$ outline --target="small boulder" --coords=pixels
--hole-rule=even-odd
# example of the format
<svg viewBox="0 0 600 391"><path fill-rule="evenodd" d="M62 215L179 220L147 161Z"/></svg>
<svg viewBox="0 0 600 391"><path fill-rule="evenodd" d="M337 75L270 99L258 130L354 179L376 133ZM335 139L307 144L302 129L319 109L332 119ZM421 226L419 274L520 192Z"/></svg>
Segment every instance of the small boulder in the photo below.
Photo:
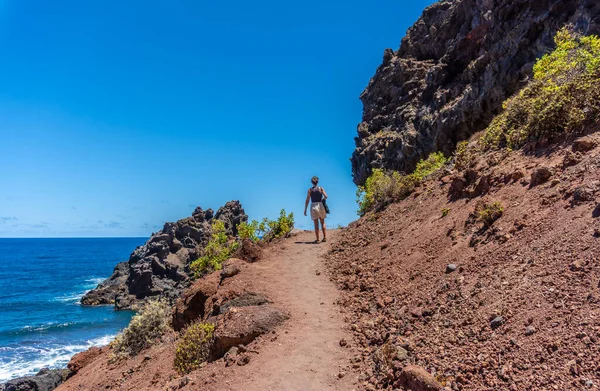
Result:
<svg viewBox="0 0 600 391"><path fill-rule="evenodd" d="M586 152L591 150L597 146L598 145L598 141L594 138L590 136L586 136L578 139L573 142L572 149L575 152Z"/></svg>
<svg viewBox="0 0 600 391"><path fill-rule="evenodd" d="M250 356L246 353L244 353L240 355L237 360L237 365L239 366L243 366L249 363L250 361Z"/></svg>
<svg viewBox="0 0 600 391"><path fill-rule="evenodd" d="M443 389L443 386L428 372L422 367L414 365L408 365L403 368L399 376L399 384L406 388L413 391L439 391Z"/></svg>
<svg viewBox="0 0 600 391"><path fill-rule="evenodd" d="M241 261L237 259L233 258L231 259L226 261L223 265L221 272L221 278L222 280L228 278L230 278L240 273L241 269L240 264Z"/></svg>
<svg viewBox="0 0 600 391"><path fill-rule="evenodd" d="M504 324L505 323L505 319L501 316L496 316L490 323L490 327L494 330L498 328Z"/></svg>
<svg viewBox="0 0 600 391"><path fill-rule="evenodd" d="M464 177L460 176L457 176L453 178L449 189L449 194L451 199L458 199L462 197L464 192L468 185L467 181Z"/></svg>
<svg viewBox="0 0 600 391"><path fill-rule="evenodd" d="M596 189L590 186L581 185L574 189L572 203L574 205L578 205L582 204L586 202L594 201Z"/></svg>
<svg viewBox="0 0 600 391"><path fill-rule="evenodd" d="M577 152L578 153L574 153L570 151L566 151L568 152L564 155L562 164L563 168L567 168L578 164L583 160L581 153Z"/></svg>
<svg viewBox="0 0 600 391"><path fill-rule="evenodd" d="M549 180L553 173L549 168L545 167L539 167L532 172L531 177L530 185L533 187L544 183Z"/></svg>
<svg viewBox="0 0 600 391"><path fill-rule="evenodd" d="M455 264L448 264L446 267L445 273L448 274L453 272L457 270L457 265Z"/></svg>
<svg viewBox="0 0 600 391"><path fill-rule="evenodd" d="M531 326L527 326L526 331L525 329L525 334L526 336L530 336L534 334L536 331L535 327Z"/></svg>
<svg viewBox="0 0 600 391"><path fill-rule="evenodd" d="M211 357L213 360L222 357L231 347L242 345L247 345L259 336L270 332L290 317L281 310L269 305L262 305L260 306L250 306L237 308L233 308L223 315L216 318L216 322L215 341L212 348Z"/></svg>
<svg viewBox="0 0 600 391"><path fill-rule="evenodd" d="M572 272L578 272L583 270L584 268L584 262L580 260L576 260L571 263L569 267Z"/></svg>

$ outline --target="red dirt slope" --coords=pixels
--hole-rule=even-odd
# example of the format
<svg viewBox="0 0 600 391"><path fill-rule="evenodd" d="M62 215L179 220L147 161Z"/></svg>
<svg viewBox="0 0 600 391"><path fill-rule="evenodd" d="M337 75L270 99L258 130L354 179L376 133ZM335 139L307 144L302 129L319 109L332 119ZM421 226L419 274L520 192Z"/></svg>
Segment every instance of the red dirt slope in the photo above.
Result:
<svg viewBox="0 0 600 391"><path fill-rule="evenodd" d="M423 366L443 384L454 390L564 390L597 389L600 385L600 204L596 201L600 188L600 134L593 134L574 143L530 152L496 153L478 161L476 169L465 173L445 172L421 186L413 196L378 213L368 215L354 223L339 236L330 253L328 263L331 277L344 292L340 304L345 310L345 317L355 337L354 343L361 352L355 359L364 371L359 380L364 388L400 388L400 371L407 363ZM488 229L474 216L477 204L500 201L504 207L504 214Z"/></svg>

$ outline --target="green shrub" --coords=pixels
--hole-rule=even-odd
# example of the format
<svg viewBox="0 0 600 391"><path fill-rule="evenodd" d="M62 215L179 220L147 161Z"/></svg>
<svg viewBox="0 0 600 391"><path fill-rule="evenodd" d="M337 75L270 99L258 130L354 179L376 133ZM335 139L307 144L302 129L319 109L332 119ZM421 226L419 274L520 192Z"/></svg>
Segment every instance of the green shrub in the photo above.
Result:
<svg viewBox="0 0 600 391"><path fill-rule="evenodd" d="M577 38L568 29L563 29L555 36L556 49L538 60L535 65L533 79L523 90L503 104L504 111L494 119L480 140L481 147L485 150L507 147L513 149L519 148L529 141L552 138L559 135L577 132L586 125L600 119L600 44L600 38L593 36Z"/></svg>
<svg viewBox="0 0 600 391"><path fill-rule="evenodd" d="M391 171L387 172L381 169L374 169L371 174L367 179L364 186L360 186L357 190L357 202L359 206L358 213L361 217L371 210L382 207L394 201L400 200L405 198L413 192L416 186L426 178L440 169L446 164L447 160L442 153L431 153L427 159L422 160L418 163L414 172L409 175L403 175L395 171Z"/></svg>
<svg viewBox="0 0 600 391"><path fill-rule="evenodd" d="M487 227L491 226L494 222L502 216L504 211L504 208L500 202L494 202L490 204L483 204L479 206L477 212L476 210L478 220L484 223Z"/></svg>
<svg viewBox="0 0 600 391"><path fill-rule="evenodd" d="M113 350L114 358L118 358L137 355L143 349L150 346L166 332L170 328L171 312L171 308L167 302L163 300L154 300L146 303L138 313L133 316L128 326L122 331L117 336L110 345Z"/></svg>
<svg viewBox="0 0 600 391"><path fill-rule="evenodd" d="M468 141L464 141L458 143L456 147L455 156L455 161L454 165L457 170L462 171L468 168L470 168L473 163L474 159L476 155L476 149L470 146Z"/></svg>
<svg viewBox="0 0 600 391"><path fill-rule="evenodd" d="M223 222L219 220L214 220L212 224L212 233L211 238L204 250L204 255L191 263L190 267L196 277L211 271L222 269L222 263L227 260L239 245L235 240L230 240L226 232L225 226Z"/></svg>
<svg viewBox="0 0 600 391"><path fill-rule="evenodd" d="M415 182L419 182L436 172L444 166L448 161L444 155L440 152L436 152L429 155L427 159L418 162L415 171L411 175Z"/></svg>
<svg viewBox="0 0 600 391"><path fill-rule="evenodd" d="M259 228L259 224L257 220L253 220L249 223L245 222L240 223L237 227L238 233L238 237L242 240L248 239L254 242L260 241L258 236Z"/></svg>
<svg viewBox="0 0 600 391"><path fill-rule="evenodd" d="M293 213L286 214L285 209L282 209L277 220L270 220L265 217L260 223L254 219L249 223L242 223L238 225L238 235L240 239L249 239L254 242L263 241L267 242L274 239L286 236L294 228L294 217Z"/></svg>
<svg viewBox="0 0 600 391"><path fill-rule="evenodd" d="M259 230L262 234L263 240L268 241L278 238L283 237L290 233L294 226L294 217L293 213L286 214L285 209L281 209L279 217L275 220L270 220L266 218L259 224Z"/></svg>
<svg viewBox="0 0 600 391"><path fill-rule="evenodd" d="M179 374L186 374L194 370L199 368L202 363L208 360L211 346L213 342L215 326L211 323L206 323L196 322L187 327L177 345L174 360L174 367Z"/></svg>
<svg viewBox="0 0 600 391"><path fill-rule="evenodd" d="M449 213L452 210L449 208L443 208L441 209L442 217L446 217Z"/></svg>

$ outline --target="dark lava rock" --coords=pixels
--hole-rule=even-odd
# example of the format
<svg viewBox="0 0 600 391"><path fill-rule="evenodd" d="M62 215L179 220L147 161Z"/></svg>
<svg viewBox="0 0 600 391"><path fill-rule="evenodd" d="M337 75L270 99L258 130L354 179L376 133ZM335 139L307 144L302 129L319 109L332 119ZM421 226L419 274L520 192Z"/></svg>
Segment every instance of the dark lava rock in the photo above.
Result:
<svg viewBox="0 0 600 391"><path fill-rule="evenodd" d="M574 189L572 203L574 205L578 205L595 200L595 194L596 190L595 187L582 185Z"/></svg>
<svg viewBox="0 0 600 391"><path fill-rule="evenodd" d="M271 303L265 295L258 293L250 292L246 292L239 296L222 304L219 309L219 313L223 314L227 312L232 308L244 307L251 306L257 306L269 303Z"/></svg>
<svg viewBox="0 0 600 391"><path fill-rule="evenodd" d="M532 326L528 326L526 329L525 334L526 336L530 336L534 334L536 331L536 329Z"/></svg>
<svg viewBox="0 0 600 391"><path fill-rule="evenodd" d="M160 296L174 300L179 297L188 284L190 263L197 259L210 239L212 222L216 219L223 221L229 235L233 236L237 234L237 224L249 220L238 200L228 202L215 213L210 209L206 211L199 207L194 210L192 216L175 222L167 222L161 231L152 235L146 244L135 249L131 254L128 262L119 263L114 270L113 275L82 297L81 304L88 305L114 304L116 309L128 309L146 298Z"/></svg>
<svg viewBox="0 0 600 391"><path fill-rule="evenodd" d="M497 329L505 323L505 319L501 316L498 316L491 321L490 326L493 330Z"/></svg>
<svg viewBox="0 0 600 391"><path fill-rule="evenodd" d="M485 128L501 109L502 102L519 90L531 76L534 62L554 47L553 37L557 31L570 22L575 30L586 35L600 33L600 2L587 0L495 0L441 0L428 7L418 21L408 30L397 51L385 50L382 63L360 97L363 103L363 118L357 129L356 148L351 158L354 182L362 186L374 167L407 172L413 169L418 161L434 151L442 151L448 156L452 155L456 143Z"/></svg>
<svg viewBox="0 0 600 391"><path fill-rule="evenodd" d="M65 369L61 370L52 370L45 368L39 371L35 376L19 378L11 380L4 384L4 391L50 391L56 388L68 377L69 371Z"/></svg>

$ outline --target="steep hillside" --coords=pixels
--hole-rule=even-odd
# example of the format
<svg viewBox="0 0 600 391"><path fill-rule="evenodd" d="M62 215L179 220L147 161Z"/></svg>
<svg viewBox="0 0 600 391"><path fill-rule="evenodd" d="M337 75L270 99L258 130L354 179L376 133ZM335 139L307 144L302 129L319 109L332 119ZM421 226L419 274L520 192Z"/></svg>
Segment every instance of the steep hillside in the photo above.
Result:
<svg viewBox="0 0 600 391"><path fill-rule="evenodd" d="M451 156L456 143L485 128L500 109L504 100L518 90L531 75L534 61L554 47L553 38L558 29L570 23L576 31L586 34L600 34L600 3L594 0L442 0L427 8L420 19L409 29L397 51L385 50L383 62L361 96L364 107L362 121L359 125L355 151L352 156L352 167L355 183L362 186L373 168L381 168L408 171L412 170L419 159L425 158L431 151L441 151Z"/></svg>
<svg viewBox="0 0 600 391"><path fill-rule="evenodd" d="M502 150L482 154L468 169L446 168L417 188L411 196L379 212L369 213L353 224L339 237L329 255L328 266L332 278L344 292L341 304L359 354L353 359L360 364L362 385L367 389L394 389L402 385L401 371L408 363L425 367L441 383L454 390L562 390L595 389L600 385L598 342L600 338L600 168L600 126L587 127L588 136L551 146L540 144L533 148L513 152Z"/></svg>

